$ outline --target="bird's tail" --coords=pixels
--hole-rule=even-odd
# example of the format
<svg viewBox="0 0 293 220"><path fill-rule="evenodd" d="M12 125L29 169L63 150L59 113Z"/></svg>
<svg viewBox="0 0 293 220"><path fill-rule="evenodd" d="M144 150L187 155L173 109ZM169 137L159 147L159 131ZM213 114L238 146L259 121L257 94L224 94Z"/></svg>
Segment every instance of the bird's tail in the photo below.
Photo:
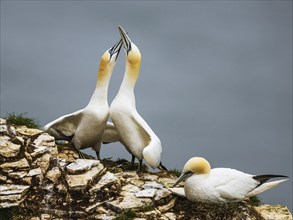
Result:
<svg viewBox="0 0 293 220"><path fill-rule="evenodd" d="M260 182L258 186L247 195L248 198L252 196L254 196L263 192L269 189L278 185L283 182L287 181L288 180L288 176L278 175L261 175L257 176L254 176L253 178L258 181ZM274 181L268 182L267 181L272 178L286 178L284 179Z"/></svg>

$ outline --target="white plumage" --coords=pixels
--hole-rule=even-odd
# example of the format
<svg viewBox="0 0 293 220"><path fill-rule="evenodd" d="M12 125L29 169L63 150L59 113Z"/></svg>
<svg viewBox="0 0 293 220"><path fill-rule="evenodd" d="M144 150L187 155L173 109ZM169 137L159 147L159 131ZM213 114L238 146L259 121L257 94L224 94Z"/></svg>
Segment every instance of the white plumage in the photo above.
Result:
<svg viewBox="0 0 293 220"><path fill-rule="evenodd" d="M53 136L58 140L67 140L71 142L77 150L91 147L96 151L98 159L102 140L104 142L113 142L119 140L119 136L115 129L113 123L107 122L109 115L109 107L107 98L109 81L116 63L116 60L122 46L122 42L121 40L105 52L102 56L99 68L96 86L96 88L88 104L85 108L70 114L65 115L51 122L44 126L44 130Z"/></svg>
<svg viewBox="0 0 293 220"><path fill-rule="evenodd" d="M252 175L234 169L226 168L217 168L211 169L208 161L200 157L193 157L185 165L181 175L173 186L176 186L180 182L186 179L184 187L185 194L188 200L209 203L226 203L237 202L258 194L267 190L287 180L288 176L276 175ZM274 178L277 177L287 178L280 180L267 182L270 178Z"/></svg>
<svg viewBox="0 0 293 220"><path fill-rule="evenodd" d="M110 115L117 131L119 134L123 143L128 151L140 161L140 168L141 170L141 165L143 158L152 168L156 168L160 166L162 148L160 140L141 116L137 113L135 102L134 89L140 70L141 56L140 52L136 45L131 41L123 29L118 27L122 39L124 48L126 52L126 67L124 77L118 93L110 107Z"/></svg>

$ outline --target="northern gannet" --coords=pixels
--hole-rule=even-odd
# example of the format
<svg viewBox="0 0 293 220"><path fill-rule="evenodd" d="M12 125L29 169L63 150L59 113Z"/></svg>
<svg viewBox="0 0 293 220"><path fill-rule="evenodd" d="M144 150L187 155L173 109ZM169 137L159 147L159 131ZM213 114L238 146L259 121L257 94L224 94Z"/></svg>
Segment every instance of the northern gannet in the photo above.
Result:
<svg viewBox="0 0 293 220"><path fill-rule="evenodd" d="M141 60L141 53L137 47L130 39L124 30L120 27L118 27L126 54L126 67L124 77L118 93L112 102L110 108L110 115L117 131L121 138L121 142L126 148L128 152L132 154L132 165L134 162L136 156L140 163L139 170L141 171L142 162L143 158L153 169L158 167L165 169L161 163L161 156L162 148L160 140L149 126L139 114L136 109L134 90L135 85L139 75Z"/></svg>
<svg viewBox="0 0 293 220"><path fill-rule="evenodd" d="M197 201L207 203L219 203L217 204L226 203L237 202L258 194L263 192L289 179L287 176L279 175L252 175L234 169L226 168L216 168L212 169L208 161L201 157L194 157L187 161L184 167L181 175L175 183L173 187L175 186L185 179L187 179L185 182L184 189L187 199L193 201ZM275 177L287 178L281 180L266 182L271 178L277 178Z"/></svg>
<svg viewBox="0 0 293 220"><path fill-rule="evenodd" d="M51 122L44 126L44 131L52 135L58 140L67 140L71 142L77 150L92 147L96 152L98 159L100 159L99 153L100 153L101 142L114 142L119 140L120 138L113 125L111 122L107 122L109 115L109 107L107 98L109 82L119 54L122 44L122 39L109 49L102 55L99 68L95 90L88 104L85 108L70 114L65 115Z"/></svg>

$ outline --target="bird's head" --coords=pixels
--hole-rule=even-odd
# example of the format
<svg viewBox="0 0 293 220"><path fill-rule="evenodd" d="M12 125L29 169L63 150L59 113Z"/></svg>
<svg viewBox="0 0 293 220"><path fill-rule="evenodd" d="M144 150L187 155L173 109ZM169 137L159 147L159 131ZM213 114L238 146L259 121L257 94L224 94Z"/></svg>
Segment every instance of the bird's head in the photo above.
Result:
<svg viewBox="0 0 293 220"><path fill-rule="evenodd" d="M177 179L173 186L174 187L180 183L182 181L194 174L206 174L210 172L211 168L211 167L208 161L205 159L201 157L194 157L190 159L189 159L184 166L183 170L180 177Z"/></svg>
<svg viewBox="0 0 293 220"><path fill-rule="evenodd" d="M119 26L118 29L119 32L123 43L123 46L127 56L126 61L127 59L128 64L135 66L139 65L141 61L141 54L138 48L130 39L127 33L125 32L121 26Z"/></svg>
<svg viewBox="0 0 293 220"><path fill-rule="evenodd" d="M106 50L101 59L105 64L111 65L115 65L119 54L122 46L123 44L122 40L120 39L116 44L107 50Z"/></svg>
<svg viewBox="0 0 293 220"><path fill-rule="evenodd" d="M102 78L108 74L108 73L112 72L114 68L120 51L123 43L122 42L121 38L116 44L107 50L105 52L102 56L101 59L99 69L99 77Z"/></svg>

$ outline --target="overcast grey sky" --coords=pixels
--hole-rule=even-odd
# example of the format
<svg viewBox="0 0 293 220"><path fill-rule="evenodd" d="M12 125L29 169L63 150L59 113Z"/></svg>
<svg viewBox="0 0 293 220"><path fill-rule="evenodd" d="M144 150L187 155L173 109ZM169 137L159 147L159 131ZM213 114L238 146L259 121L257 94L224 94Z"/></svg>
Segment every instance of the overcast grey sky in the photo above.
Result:
<svg viewBox="0 0 293 220"><path fill-rule="evenodd" d="M292 1L190 1L180 2L152 1L148 2L118 1L1 1L1 117L10 112L28 112L30 116L37 118L44 125L60 116L83 108L89 100L95 87L97 69L101 55L118 40L117 26L121 25L127 31L142 53L141 73L138 80L135 92L138 111L153 129L162 141L163 149L162 161L169 168L181 168L191 156L203 156L208 159L213 167L230 167L254 174L264 174L268 173L289 175L291 180L261 195L264 202L272 204L286 204L292 211ZM109 104L113 100L119 88L124 72L124 54L122 52L112 77L109 92ZM102 146L101 157L130 158L130 156L120 144Z"/></svg>

